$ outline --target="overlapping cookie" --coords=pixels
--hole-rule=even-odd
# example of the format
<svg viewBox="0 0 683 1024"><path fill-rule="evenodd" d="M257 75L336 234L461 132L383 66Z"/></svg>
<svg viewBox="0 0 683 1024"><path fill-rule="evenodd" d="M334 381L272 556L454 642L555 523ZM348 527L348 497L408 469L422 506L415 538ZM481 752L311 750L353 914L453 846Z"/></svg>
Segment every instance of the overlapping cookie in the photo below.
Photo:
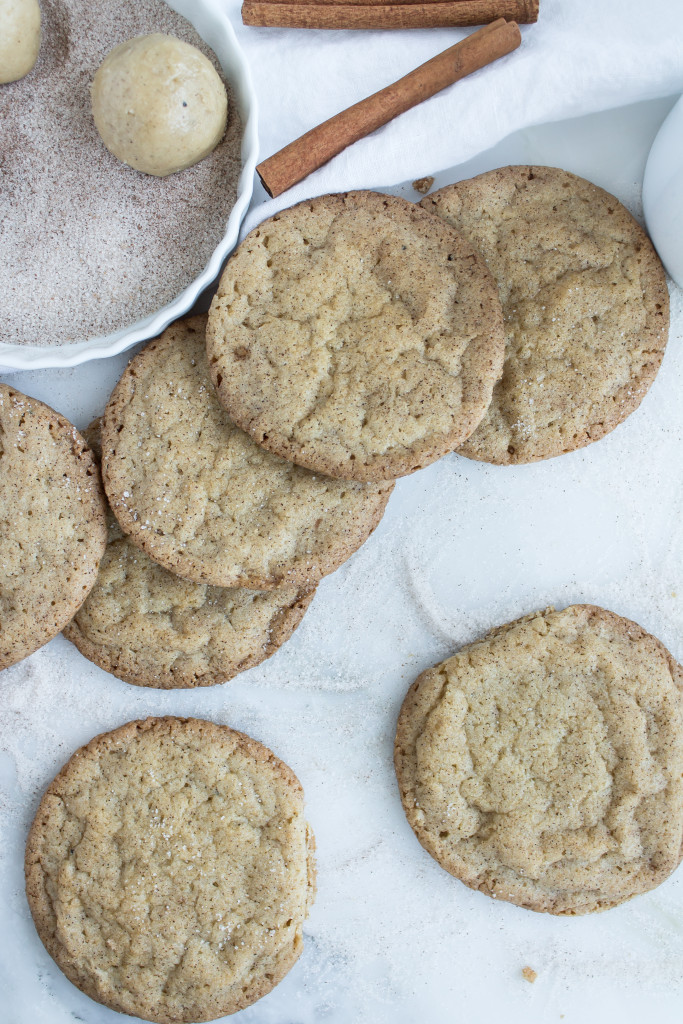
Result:
<svg viewBox="0 0 683 1024"><path fill-rule="evenodd" d="M240 1010L273 989L303 952L302 926L315 894L314 840L304 817L302 789L294 773L265 746L227 727L196 719L154 718L130 723L96 738L76 752L49 786L39 806L28 840L25 863L27 897L39 936L65 975L90 997L118 1011L162 1024L211 1020Z"/></svg>
<svg viewBox="0 0 683 1024"><path fill-rule="evenodd" d="M102 467L106 492L117 519L132 541L164 567L190 581L224 587L312 589L321 578L334 570L360 546L380 521L393 484L343 483L303 469L264 450L233 423L217 399L208 370L205 349L205 317L196 317L173 325L132 360L111 397L102 419Z"/></svg>
<svg viewBox="0 0 683 1024"><path fill-rule="evenodd" d="M166 689L211 685L225 681L270 657L291 635L300 622L315 592L290 586L263 592L241 588L219 588L182 579L152 560L124 534L112 513L108 513L108 545L100 564L97 581L83 605L62 632L89 660L129 683ZM84 432L91 449L100 456L99 419Z"/></svg>
<svg viewBox="0 0 683 1024"><path fill-rule="evenodd" d="M550 609L505 625L419 677L406 696L398 721L395 750L396 771L405 813L421 844L444 868L473 888L533 910L572 915L607 909L658 885L679 865L683 851L683 671L659 641L632 622L595 606L571 606L560 612Z"/></svg>
<svg viewBox="0 0 683 1024"><path fill-rule="evenodd" d="M535 166L507 166L446 187L423 199L420 206L441 217L465 236L486 261L497 282L504 311L507 336L504 370L482 423L459 451L468 457L498 464L526 463L571 452L603 437L637 408L658 372L668 337L669 303L664 269L645 232L615 197L585 180L560 169Z"/></svg>
<svg viewBox="0 0 683 1024"><path fill-rule="evenodd" d="M229 260L208 317L207 348L214 384L231 418L265 448L312 470L340 478L366 481L388 479L413 472L462 444L482 419L502 369L504 338L501 309L494 280L469 242L438 218L399 198L368 192L321 196L277 214L252 231Z"/></svg>
<svg viewBox="0 0 683 1024"><path fill-rule="evenodd" d="M96 581L97 568L106 543L105 503L92 453L72 424L46 405L0 383L0 670L22 659L54 637L75 613Z"/></svg>

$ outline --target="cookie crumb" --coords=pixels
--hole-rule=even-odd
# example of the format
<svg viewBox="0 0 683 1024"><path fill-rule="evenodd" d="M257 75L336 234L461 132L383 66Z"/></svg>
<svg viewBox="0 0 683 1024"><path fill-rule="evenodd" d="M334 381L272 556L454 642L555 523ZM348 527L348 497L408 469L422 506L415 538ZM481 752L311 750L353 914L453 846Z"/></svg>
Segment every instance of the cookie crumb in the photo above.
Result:
<svg viewBox="0 0 683 1024"><path fill-rule="evenodd" d="M522 975L526 981L530 983L534 983L538 976L537 972L530 967L526 966L522 968Z"/></svg>
<svg viewBox="0 0 683 1024"><path fill-rule="evenodd" d="M423 195L427 194L433 185L435 180L433 176L429 176L420 178L413 181L412 186L414 190Z"/></svg>

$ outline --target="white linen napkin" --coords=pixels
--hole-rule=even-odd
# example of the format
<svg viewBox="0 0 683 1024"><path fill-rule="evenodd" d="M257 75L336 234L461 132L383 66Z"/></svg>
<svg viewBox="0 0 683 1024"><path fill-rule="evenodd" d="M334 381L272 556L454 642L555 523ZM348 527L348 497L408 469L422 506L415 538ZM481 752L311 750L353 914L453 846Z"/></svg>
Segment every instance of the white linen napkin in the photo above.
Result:
<svg viewBox="0 0 683 1024"><path fill-rule="evenodd" d="M303 199L335 191L388 186L428 175L466 161L519 129L683 91L683 0L541 0L539 22L522 28L522 45L518 50L443 91L351 147L282 196L254 207L244 222L241 237L268 216ZM397 31L329 31L255 28L242 26L239 0L223 0L249 62L259 105L260 160L265 158L334 114L389 84L468 34L473 29L440 29Z"/></svg>

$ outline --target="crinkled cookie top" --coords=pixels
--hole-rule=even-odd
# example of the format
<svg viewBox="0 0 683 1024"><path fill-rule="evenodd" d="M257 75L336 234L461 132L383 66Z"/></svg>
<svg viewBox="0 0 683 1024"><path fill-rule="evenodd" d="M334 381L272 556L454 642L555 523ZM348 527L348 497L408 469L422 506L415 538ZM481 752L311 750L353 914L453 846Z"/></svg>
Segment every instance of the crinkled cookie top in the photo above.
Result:
<svg viewBox="0 0 683 1024"><path fill-rule="evenodd" d="M484 258L497 281L504 312L507 338L504 370L485 418L459 452L471 458L501 464L526 463L573 451L603 437L637 408L657 373L668 338L669 301L664 270L645 232L615 197L582 178L553 167L507 166L446 187L421 201L421 205L460 231Z"/></svg>
<svg viewBox="0 0 683 1024"><path fill-rule="evenodd" d="M213 1019L240 1009L269 991L293 965L302 950L302 925L314 896L313 840L303 816L303 792L293 772L261 744L226 727L194 719L161 718L131 723L96 738L74 755L46 791L31 829L26 854L27 894L36 926L47 949L70 980L93 998L119 1011L165 1024Z"/></svg>
<svg viewBox="0 0 683 1024"><path fill-rule="evenodd" d="M504 340L501 310L494 281L469 242L440 220L403 199L367 192L323 196L278 213L250 233L229 261L210 311L206 346L218 395L235 422L266 448L309 468L341 478L364 480L388 479L412 472L462 444L481 420L501 371Z"/></svg>
<svg viewBox="0 0 683 1024"><path fill-rule="evenodd" d="M221 683L268 658L288 639L301 620L315 593L289 586L262 592L243 588L222 588L189 582L162 568L118 530L114 530L100 565L97 582L76 615L62 632L85 656L104 669L133 684L163 688L203 686Z"/></svg>
<svg viewBox="0 0 683 1024"><path fill-rule="evenodd" d="M106 539L105 504L93 455L74 426L45 404L0 383L0 670L26 657L57 634L81 604L95 582Z"/></svg>
<svg viewBox="0 0 683 1024"><path fill-rule="evenodd" d="M656 639L632 622L594 606L571 606L559 613L551 609L505 625L419 677L407 695L399 718L395 752L397 775L406 814L422 845L450 872L471 887L531 909L559 914L579 914L611 907L662 882L679 865L683 840L683 671Z"/></svg>
<svg viewBox="0 0 683 1024"><path fill-rule="evenodd" d="M110 504L125 533L153 559L186 579L215 586L266 589L288 585L309 589L351 555L361 545L381 519L392 485L366 485L342 482L309 472L264 450L234 424L219 402L209 374L205 350L205 316L176 323L134 358L113 393L102 419L102 469Z"/></svg>

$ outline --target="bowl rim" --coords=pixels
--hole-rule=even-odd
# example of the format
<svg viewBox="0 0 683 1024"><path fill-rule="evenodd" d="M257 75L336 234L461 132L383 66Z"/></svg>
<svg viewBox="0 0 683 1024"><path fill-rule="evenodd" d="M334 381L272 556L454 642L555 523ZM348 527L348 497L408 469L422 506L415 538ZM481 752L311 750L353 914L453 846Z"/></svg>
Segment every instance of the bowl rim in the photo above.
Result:
<svg viewBox="0 0 683 1024"><path fill-rule="evenodd" d="M681 127L683 123L683 94L676 100L657 130L648 154L643 175L642 192L642 206L646 229L667 273L677 285L683 287L683 249L680 232L683 204L675 202L680 193L683 176L683 149L679 141Z"/></svg>
<svg viewBox="0 0 683 1024"><path fill-rule="evenodd" d="M110 333L67 345L43 346L22 345L0 341L0 371L72 367L88 361L105 358L118 354L138 343L155 337L171 323L191 309L201 292L211 284L218 275L223 264L237 243L242 222L252 199L255 169L258 157L258 105L247 60L239 43L225 6L218 0L165 0L170 7L185 17L213 50L232 88L243 123L241 151L242 168L238 180L236 201L229 215L223 235L202 272L173 299L159 310L125 328Z"/></svg>

